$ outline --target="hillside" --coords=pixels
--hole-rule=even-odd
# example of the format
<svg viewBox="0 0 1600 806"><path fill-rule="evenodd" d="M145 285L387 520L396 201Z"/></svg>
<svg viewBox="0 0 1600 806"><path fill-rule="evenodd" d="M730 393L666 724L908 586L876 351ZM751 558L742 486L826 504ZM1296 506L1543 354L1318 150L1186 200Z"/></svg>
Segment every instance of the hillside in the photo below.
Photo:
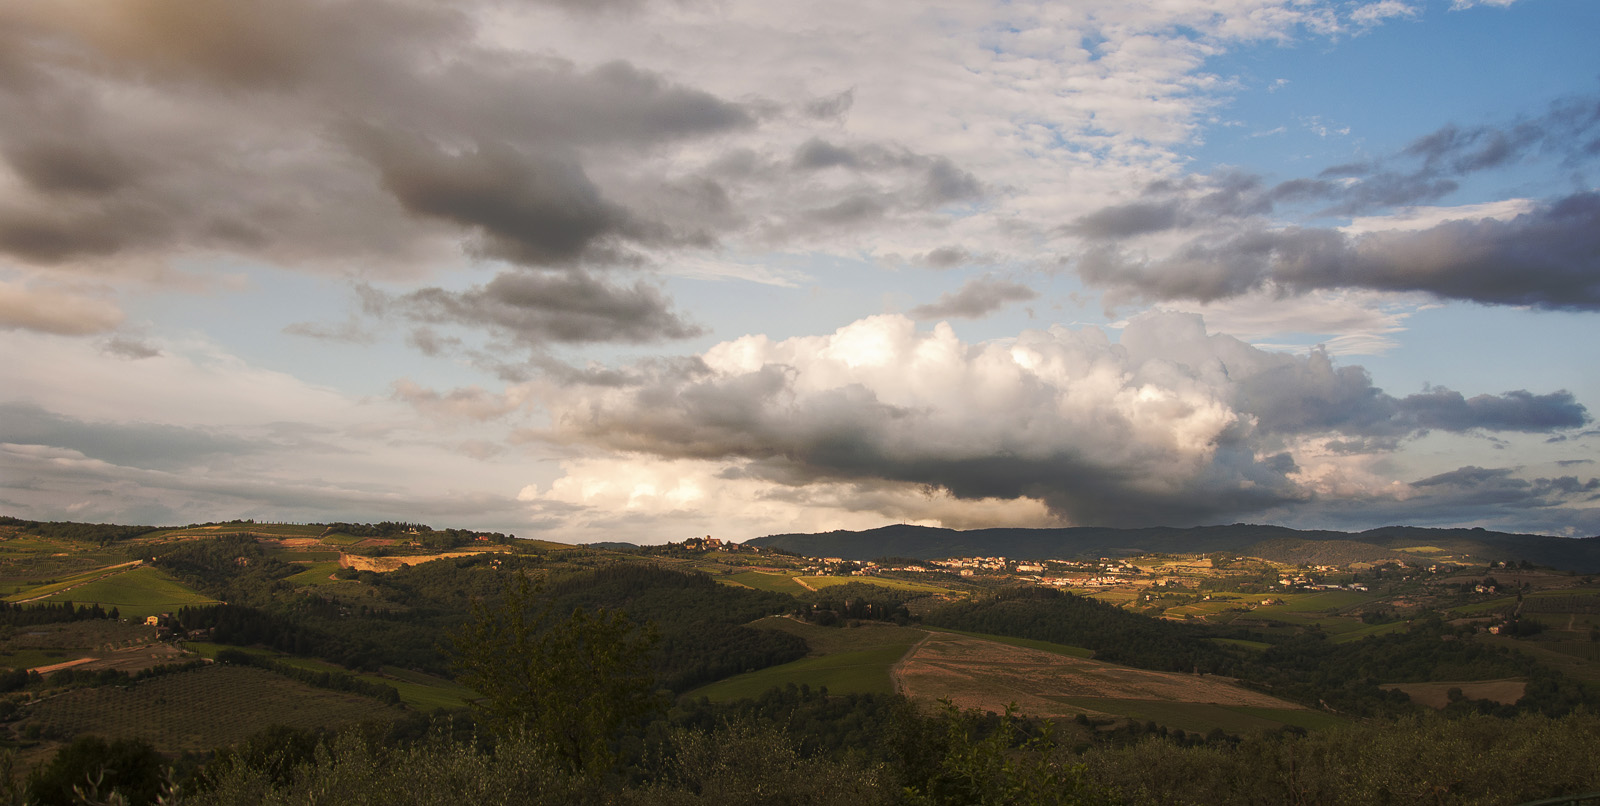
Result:
<svg viewBox="0 0 1600 806"><path fill-rule="evenodd" d="M1543 566L1583 573L1600 572L1600 537L1568 538L1467 529L1388 527L1356 533L1296 530L1283 527L1244 524L1185 528L1162 527L1135 529L1080 527L1045 529L999 528L963 531L901 524L862 531L771 535L748 540L745 545L776 548L804 555L861 561L887 556L921 559L979 556L1003 556L1015 559L1083 559L1157 553L1184 554L1234 553L1292 563L1379 561L1392 559L1524 560Z"/></svg>

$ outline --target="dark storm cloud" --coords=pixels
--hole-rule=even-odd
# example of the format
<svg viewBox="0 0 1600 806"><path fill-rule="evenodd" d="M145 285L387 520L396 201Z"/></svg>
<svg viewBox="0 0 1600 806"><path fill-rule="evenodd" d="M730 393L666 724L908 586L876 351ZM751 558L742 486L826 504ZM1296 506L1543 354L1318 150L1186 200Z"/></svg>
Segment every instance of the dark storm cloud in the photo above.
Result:
<svg viewBox="0 0 1600 806"><path fill-rule="evenodd" d="M190 467L211 459L225 459L262 450L264 445L239 438L215 434L202 429L142 423L91 422L59 415L30 403L0 403L0 443L47 446L79 452L87 457L118 465L157 470L172 470Z"/></svg>
<svg viewBox="0 0 1600 806"><path fill-rule="evenodd" d="M985 275L970 279L957 291L944 294L935 302L918 306L908 312L913 318L921 320L948 318L981 318L1000 309L1010 303L1031 300L1038 297L1038 293L1030 287Z"/></svg>
<svg viewBox="0 0 1600 806"><path fill-rule="evenodd" d="M1508 531L1564 535L1578 537L1600 534L1600 510L1583 504L1592 503L1600 493L1600 479L1569 476L1529 479L1520 477L1516 469L1467 466L1409 483L1406 495L1396 498L1381 495L1317 498L1290 510L1276 510L1268 514L1315 525L1319 528L1368 529L1400 523L1422 526L1462 527L1477 526Z"/></svg>
<svg viewBox="0 0 1600 806"><path fill-rule="evenodd" d="M1524 305L1553 310L1600 310L1600 194L1580 193L1542 206L1510 220L1448 221L1421 231L1384 231L1354 237L1328 229L1253 229L1216 239L1198 238L1159 261L1136 259L1111 246L1093 247L1078 260L1078 270L1087 282L1145 299L1187 299L1210 301L1268 288L1295 293L1327 288L1365 288L1392 291L1423 291L1447 298L1502 305Z"/></svg>
<svg viewBox="0 0 1600 806"><path fill-rule="evenodd" d="M1511 391L1499 396L1479 395L1468 399L1459 393L1447 389L1437 388L1421 394L1409 396L1398 402L1399 413L1422 428L1458 431L1479 428L1488 430L1539 433L1582 427L1590 421L1587 409L1576 401L1571 393L1563 391L1545 395L1535 395L1524 390Z"/></svg>
<svg viewBox="0 0 1600 806"><path fill-rule="evenodd" d="M445 219L482 233L481 250L495 257L532 265L569 262L581 256L598 240L637 228L627 212L605 200L574 157L522 152L504 144L485 144L457 153L449 153L424 139L365 129L357 134L357 149L377 167L388 190L411 213Z"/></svg>
<svg viewBox="0 0 1600 806"><path fill-rule="evenodd" d="M425 323L487 328L523 347L535 348L552 343L641 343L698 336L703 330L672 312L668 298L653 286L641 281L628 285L614 285L581 273L553 273L514 271L500 274L488 284L461 293L431 287L390 299L385 307L394 313Z"/></svg>
<svg viewBox="0 0 1600 806"><path fill-rule="evenodd" d="M1494 432L1548 433L1584 427L1591 419L1589 411L1565 390L1539 395L1521 389L1498 395L1482 394L1469 398L1443 387L1431 387L1422 393L1396 398L1375 387L1365 369L1358 366L1336 367L1324 351L1317 350L1302 358L1284 355L1271 359L1275 365L1246 374L1237 366L1228 368L1238 375L1236 405L1255 416L1265 433L1294 434L1338 433L1356 439L1395 440L1434 430L1460 433L1475 430Z"/></svg>
<svg viewBox="0 0 1600 806"><path fill-rule="evenodd" d="M1473 466L1469 466L1413 482L1411 486L1425 489L1436 488L1439 494L1469 497L1477 505L1524 508L1551 507L1567 503L1572 498L1600 492L1600 478L1593 478L1583 481L1574 476L1528 480L1516 477L1513 470L1504 468L1491 469Z"/></svg>

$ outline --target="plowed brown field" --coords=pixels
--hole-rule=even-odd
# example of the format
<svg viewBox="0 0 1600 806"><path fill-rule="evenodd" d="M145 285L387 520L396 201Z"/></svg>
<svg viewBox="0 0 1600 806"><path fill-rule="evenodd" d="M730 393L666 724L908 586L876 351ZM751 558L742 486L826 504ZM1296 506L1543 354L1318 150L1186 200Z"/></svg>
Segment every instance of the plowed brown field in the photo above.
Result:
<svg viewBox="0 0 1600 806"><path fill-rule="evenodd" d="M1297 709L1301 706L1235 685L1228 678L1148 671L1020 647L960 635L934 632L911 650L892 670L898 692L927 702L946 697L959 707L998 712L1014 702L1022 714L1039 717L1066 717L1097 711L1065 703L1061 699L1082 697L1243 706L1277 709Z"/></svg>

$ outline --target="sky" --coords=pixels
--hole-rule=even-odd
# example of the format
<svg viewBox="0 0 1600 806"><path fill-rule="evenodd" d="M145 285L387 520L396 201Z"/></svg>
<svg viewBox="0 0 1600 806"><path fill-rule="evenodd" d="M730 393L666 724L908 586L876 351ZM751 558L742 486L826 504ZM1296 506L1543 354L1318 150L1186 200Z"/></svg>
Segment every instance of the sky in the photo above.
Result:
<svg viewBox="0 0 1600 806"><path fill-rule="evenodd" d="M1175 0L772 2L733 0L13 0L0 6L0 513L30 519L175 525L238 518L290 522L401 520L569 542L727 539L910 523L952 527L1265 523L1320 529L1455 525L1568 536L1600 536L1600 171L1600 4L1587 0Z"/></svg>

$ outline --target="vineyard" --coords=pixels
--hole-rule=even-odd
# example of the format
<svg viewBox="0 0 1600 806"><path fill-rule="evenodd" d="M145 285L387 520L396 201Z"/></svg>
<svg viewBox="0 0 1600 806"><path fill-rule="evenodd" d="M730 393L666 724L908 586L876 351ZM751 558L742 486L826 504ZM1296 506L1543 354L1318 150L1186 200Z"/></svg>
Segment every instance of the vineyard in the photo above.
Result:
<svg viewBox="0 0 1600 806"><path fill-rule="evenodd" d="M28 706L21 716L19 730L23 735L70 736L85 734L138 738L165 752L201 752L242 741L272 724L301 728L332 728L367 721L389 721L400 716L401 710L384 706L371 698L314 688L261 669L220 665L153 678L131 686L107 686L73 690Z"/></svg>

